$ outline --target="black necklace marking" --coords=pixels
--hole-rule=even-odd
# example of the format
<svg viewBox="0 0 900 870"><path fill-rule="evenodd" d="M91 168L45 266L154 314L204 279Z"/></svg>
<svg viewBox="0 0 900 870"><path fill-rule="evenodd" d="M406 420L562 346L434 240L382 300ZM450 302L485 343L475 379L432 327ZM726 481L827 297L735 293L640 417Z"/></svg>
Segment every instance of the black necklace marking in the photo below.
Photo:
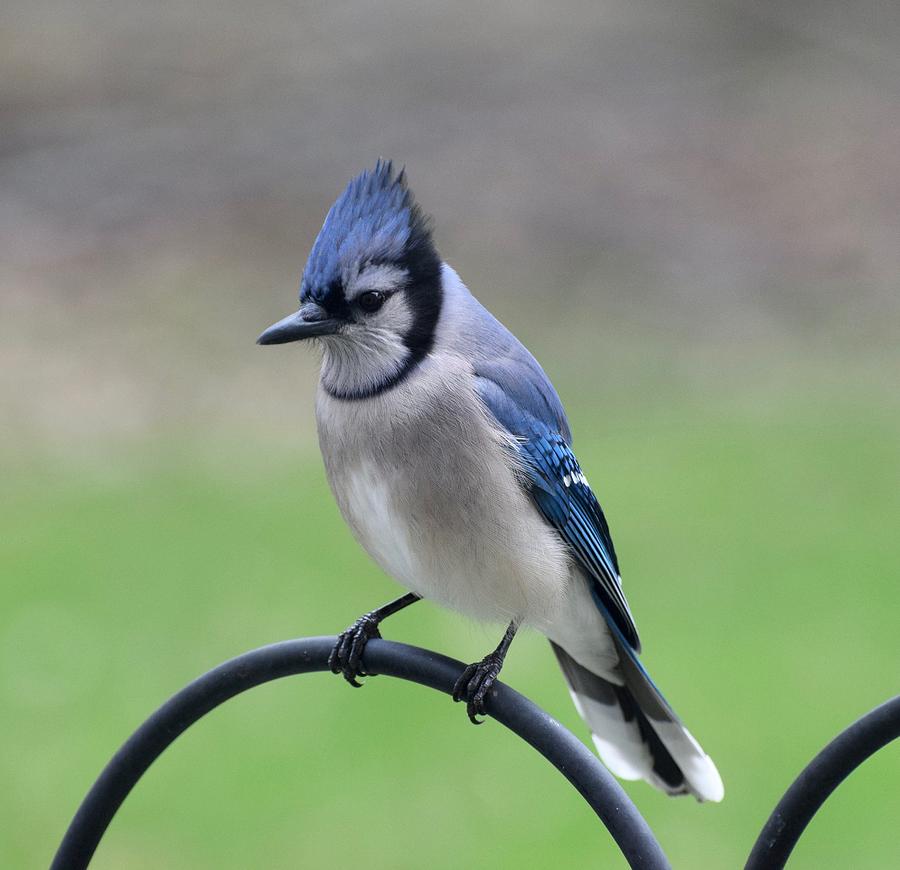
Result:
<svg viewBox="0 0 900 870"><path fill-rule="evenodd" d="M353 401L371 398L388 391L403 382L417 366L421 360L415 358L411 352L406 358L401 367L394 373L387 378L365 389L350 391L336 390L323 383L323 390L332 398L347 401Z"/></svg>

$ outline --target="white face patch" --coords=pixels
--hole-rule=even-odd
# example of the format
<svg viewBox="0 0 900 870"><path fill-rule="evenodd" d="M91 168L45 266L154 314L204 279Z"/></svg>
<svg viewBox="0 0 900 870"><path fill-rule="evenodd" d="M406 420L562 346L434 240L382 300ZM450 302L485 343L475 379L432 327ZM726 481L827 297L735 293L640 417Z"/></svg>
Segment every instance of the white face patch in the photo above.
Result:
<svg viewBox="0 0 900 870"><path fill-rule="evenodd" d="M380 310L371 314L361 316L359 321L347 323L336 336L323 336L321 341L325 351L321 376L323 385L334 395L366 393L397 374L411 355L402 338L413 324L413 313L405 293L399 292L389 296Z"/></svg>
<svg viewBox="0 0 900 870"><path fill-rule="evenodd" d="M406 291L410 283L410 273L405 269L389 263L369 263L358 270L348 267L343 275L344 297L350 308L350 315L336 335L322 337L323 350L322 385L333 395L356 395L369 393L396 376L408 362L411 352L404 339L415 323L415 313ZM384 295L383 305L375 311L367 312L356 301L366 292L376 292Z"/></svg>
<svg viewBox="0 0 900 870"><path fill-rule="evenodd" d="M363 292L372 291L390 293L402 287L407 283L409 276L408 271L389 264L375 264L366 266L357 274L345 282L345 296L350 302Z"/></svg>
<svg viewBox="0 0 900 870"><path fill-rule="evenodd" d="M408 332L413 323L414 317L412 309L405 293L399 292L389 296L380 310L365 317L365 327L369 330L379 330L384 331L399 339Z"/></svg>

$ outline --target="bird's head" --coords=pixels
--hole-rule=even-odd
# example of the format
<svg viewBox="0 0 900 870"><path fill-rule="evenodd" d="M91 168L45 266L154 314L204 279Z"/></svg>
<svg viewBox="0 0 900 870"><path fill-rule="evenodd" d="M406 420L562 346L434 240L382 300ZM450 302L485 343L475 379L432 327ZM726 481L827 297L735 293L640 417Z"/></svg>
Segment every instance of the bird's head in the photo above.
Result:
<svg viewBox="0 0 900 870"><path fill-rule="evenodd" d="M300 310L270 327L257 339L259 344L276 344L317 337L324 349L322 387L336 398L353 399L374 395L399 383L430 351L441 307L441 262L432 242L429 222L415 202L402 171L395 175L391 162L379 160L374 169L356 176L332 206L311 251L300 284Z"/></svg>

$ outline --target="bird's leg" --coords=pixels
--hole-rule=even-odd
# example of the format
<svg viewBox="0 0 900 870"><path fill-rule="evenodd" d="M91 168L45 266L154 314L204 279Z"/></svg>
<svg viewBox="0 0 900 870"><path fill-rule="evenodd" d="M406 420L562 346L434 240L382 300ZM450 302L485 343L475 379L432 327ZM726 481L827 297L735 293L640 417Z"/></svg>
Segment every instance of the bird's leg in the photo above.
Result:
<svg viewBox="0 0 900 870"><path fill-rule="evenodd" d="M508 649L518 629L518 624L514 620L508 627L498 647L479 662L469 665L456 682L453 693L453 700L457 702L466 699L468 717L473 724L483 724L475 716L485 716L484 699L492 687L502 667Z"/></svg>
<svg viewBox="0 0 900 870"><path fill-rule="evenodd" d="M346 630L340 634L329 658L328 665L334 674L342 673L347 682L356 688L362 685L356 678L362 676L370 676L361 670L361 660L366 644L370 639L381 637L378 627L381 621L419 600L420 596L411 592L395 600L360 617Z"/></svg>

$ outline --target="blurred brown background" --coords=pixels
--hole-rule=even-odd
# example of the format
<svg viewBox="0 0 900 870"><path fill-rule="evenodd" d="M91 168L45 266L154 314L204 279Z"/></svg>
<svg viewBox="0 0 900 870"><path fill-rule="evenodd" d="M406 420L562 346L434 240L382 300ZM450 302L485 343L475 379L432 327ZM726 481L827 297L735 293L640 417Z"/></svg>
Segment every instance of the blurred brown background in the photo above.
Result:
<svg viewBox="0 0 900 870"><path fill-rule="evenodd" d="M422 205L435 216L440 249L488 305L540 323L535 332L566 335L575 320L598 343L639 332L739 347L813 340L825 354L867 354L897 344L900 178L900 8L894 3L589 2L552 9L543 3L445 4L35 2L8 1L0 14L0 192L0 326L3 378L0 415L18 434L68 446L168 426L273 422L268 367L249 347L260 328L290 307L305 257L325 210L348 178L382 154L405 164ZM590 330L572 309L590 306Z"/></svg>

